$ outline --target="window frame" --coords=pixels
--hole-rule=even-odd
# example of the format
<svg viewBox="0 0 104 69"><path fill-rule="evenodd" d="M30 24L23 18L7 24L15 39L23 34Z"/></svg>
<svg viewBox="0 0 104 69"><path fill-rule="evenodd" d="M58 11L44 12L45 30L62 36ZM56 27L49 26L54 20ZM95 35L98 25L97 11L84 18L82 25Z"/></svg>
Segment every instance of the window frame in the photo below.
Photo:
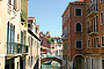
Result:
<svg viewBox="0 0 104 69"><path fill-rule="evenodd" d="M94 38L92 38L91 41L91 48L94 48Z"/></svg>
<svg viewBox="0 0 104 69"><path fill-rule="evenodd" d="M103 21L102 23L102 18L101 14L103 13L103 20L104 18L104 12L102 10L100 13L100 24L103 25L104 23L104 19Z"/></svg>
<svg viewBox="0 0 104 69"><path fill-rule="evenodd" d="M101 35L101 47L103 47L104 47L104 46L102 46L102 37L104 37L104 35Z"/></svg>
<svg viewBox="0 0 104 69"><path fill-rule="evenodd" d="M70 7L68 10L68 18L70 18Z"/></svg>
<svg viewBox="0 0 104 69"><path fill-rule="evenodd" d="M67 30L69 34L70 32L70 23L68 23L68 30Z"/></svg>
<svg viewBox="0 0 104 69"><path fill-rule="evenodd" d="M77 18L78 17L82 16L82 8L75 8L74 10L75 10L74 14ZM76 15L76 9L80 9L81 11L81 15L79 16L80 15Z"/></svg>
<svg viewBox="0 0 104 69"><path fill-rule="evenodd" d="M75 40L75 48L81 50L79 49L83 49L83 40ZM77 48L77 44L76 46L77 42L77 41L81 41L81 48Z"/></svg>
<svg viewBox="0 0 104 69"><path fill-rule="evenodd" d="M104 0L100 0L100 3L104 2L102 1Z"/></svg>
<svg viewBox="0 0 104 69"><path fill-rule="evenodd" d="M82 23L78 21L78 22L75 23L75 32L83 32L83 30ZM76 27L78 26L76 26L78 23L82 24L81 25L81 31L77 31Z"/></svg>
<svg viewBox="0 0 104 69"><path fill-rule="evenodd" d="M97 38L95 38L96 39L96 48L100 48L100 46L99 46L99 38L97 37ZM98 42L97 42L97 39L98 39ZM98 45L97 44L98 43ZM98 46L99 46L99 47Z"/></svg>
<svg viewBox="0 0 104 69"><path fill-rule="evenodd" d="M90 48L90 39L88 39L87 42L87 48ZM89 43L88 44L88 42L89 42Z"/></svg>

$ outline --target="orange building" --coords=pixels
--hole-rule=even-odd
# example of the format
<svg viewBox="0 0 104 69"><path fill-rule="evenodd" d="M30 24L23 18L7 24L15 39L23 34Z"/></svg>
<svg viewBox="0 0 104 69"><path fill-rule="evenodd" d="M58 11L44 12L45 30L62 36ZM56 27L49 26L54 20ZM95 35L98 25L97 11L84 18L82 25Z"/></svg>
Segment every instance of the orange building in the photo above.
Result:
<svg viewBox="0 0 104 69"><path fill-rule="evenodd" d="M70 2L68 6L62 16L63 22L63 49L64 47L63 52L64 56L63 54L63 58L65 61L64 68L67 69L72 68L70 69L74 68L75 69L79 67L79 65L81 69L84 69L85 67L85 35L84 37L85 33L85 27L84 29L85 23L85 9L84 11L85 6L84 1L72 1L74 2Z"/></svg>
<svg viewBox="0 0 104 69"><path fill-rule="evenodd" d="M63 49L64 69L104 69L104 7L104 0L78 0L76 1L70 2L62 16L63 26L63 48L65 49Z"/></svg>
<svg viewBox="0 0 104 69"><path fill-rule="evenodd" d="M86 36L85 34L86 38L86 65L87 69L104 69L104 0L85 0L86 12L86 27L85 25L86 29L86 34L85 32Z"/></svg>

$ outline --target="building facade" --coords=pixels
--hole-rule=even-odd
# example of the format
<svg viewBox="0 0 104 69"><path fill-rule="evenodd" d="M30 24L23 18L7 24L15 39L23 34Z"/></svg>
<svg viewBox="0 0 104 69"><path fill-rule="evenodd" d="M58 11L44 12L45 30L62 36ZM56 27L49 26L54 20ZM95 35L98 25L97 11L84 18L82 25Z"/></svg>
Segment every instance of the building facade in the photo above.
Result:
<svg viewBox="0 0 104 69"><path fill-rule="evenodd" d="M63 59L64 61L63 64L64 62L63 67L65 69L85 69L85 26L84 28L85 24L85 8L84 10L85 6L83 5L85 5L83 1L79 0L81 1L76 1L70 2L62 16L63 22L63 29L62 27L63 31L63 36L62 34L63 40Z"/></svg>
<svg viewBox="0 0 104 69"><path fill-rule="evenodd" d="M36 19L33 17L28 17L28 34L29 48L28 61L28 66L27 64L28 68L26 69L39 69L39 65L40 61L39 63L40 59L40 45L39 32L39 25L36 25Z"/></svg>
<svg viewBox="0 0 104 69"><path fill-rule="evenodd" d="M52 56L56 57L60 59L62 59L62 57L63 53L62 55L63 44L61 38L57 36L58 37L52 37L48 39L48 41L51 45L49 50L49 54L47 55L51 55L48 57L52 57Z"/></svg>
<svg viewBox="0 0 104 69"><path fill-rule="evenodd" d="M63 52L64 56L63 57L65 61L64 68L67 69L77 69L75 68L80 69L104 69L104 52L103 48L104 44L104 24L103 26L104 22L104 1L102 0L77 0L79 1L75 1L70 3L69 4L64 13L62 17L63 21L63 49L64 47Z"/></svg>
<svg viewBox="0 0 104 69"><path fill-rule="evenodd" d="M104 43L104 7L103 9L104 5L104 0L85 0L86 14L86 65L87 63L86 68L89 69L104 69L104 47L103 49Z"/></svg>
<svg viewBox="0 0 104 69"><path fill-rule="evenodd" d="M48 40L50 37L50 33L48 31L46 34L42 34L44 33L42 32L41 31L39 35L41 40L41 44L40 47L41 45L40 50L41 58L43 58L47 57L50 47L50 42L49 44Z"/></svg>
<svg viewBox="0 0 104 69"><path fill-rule="evenodd" d="M26 67L27 60L26 60L28 52L28 48L27 33L27 24L28 8L28 1L26 0L0 0L0 49L1 47L0 54L0 69L25 69Z"/></svg>

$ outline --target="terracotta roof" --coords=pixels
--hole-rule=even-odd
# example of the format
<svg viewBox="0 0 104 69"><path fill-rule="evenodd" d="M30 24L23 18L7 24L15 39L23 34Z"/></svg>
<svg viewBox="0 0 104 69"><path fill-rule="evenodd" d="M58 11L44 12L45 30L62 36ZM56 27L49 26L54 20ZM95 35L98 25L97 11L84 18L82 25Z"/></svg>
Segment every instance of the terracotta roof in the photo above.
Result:
<svg viewBox="0 0 104 69"><path fill-rule="evenodd" d="M39 25L36 25L37 28L39 28Z"/></svg>
<svg viewBox="0 0 104 69"><path fill-rule="evenodd" d="M36 18L34 17L28 17L28 20L34 20Z"/></svg>
<svg viewBox="0 0 104 69"><path fill-rule="evenodd" d="M84 0L75 0L77 1L73 1L70 3L82 2L84 2Z"/></svg>
<svg viewBox="0 0 104 69"><path fill-rule="evenodd" d="M61 38L58 36L53 36L55 37L51 37L54 38Z"/></svg>

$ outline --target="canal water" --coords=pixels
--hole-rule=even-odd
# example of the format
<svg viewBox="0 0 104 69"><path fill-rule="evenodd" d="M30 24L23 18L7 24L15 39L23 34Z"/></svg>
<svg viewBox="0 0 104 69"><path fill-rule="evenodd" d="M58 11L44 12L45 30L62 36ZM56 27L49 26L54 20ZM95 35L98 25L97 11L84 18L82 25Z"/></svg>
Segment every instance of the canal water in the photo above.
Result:
<svg viewBox="0 0 104 69"><path fill-rule="evenodd" d="M50 64L45 64L45 63L41 65L41 69L60 69L60 64L54 61Z"/></svg>

